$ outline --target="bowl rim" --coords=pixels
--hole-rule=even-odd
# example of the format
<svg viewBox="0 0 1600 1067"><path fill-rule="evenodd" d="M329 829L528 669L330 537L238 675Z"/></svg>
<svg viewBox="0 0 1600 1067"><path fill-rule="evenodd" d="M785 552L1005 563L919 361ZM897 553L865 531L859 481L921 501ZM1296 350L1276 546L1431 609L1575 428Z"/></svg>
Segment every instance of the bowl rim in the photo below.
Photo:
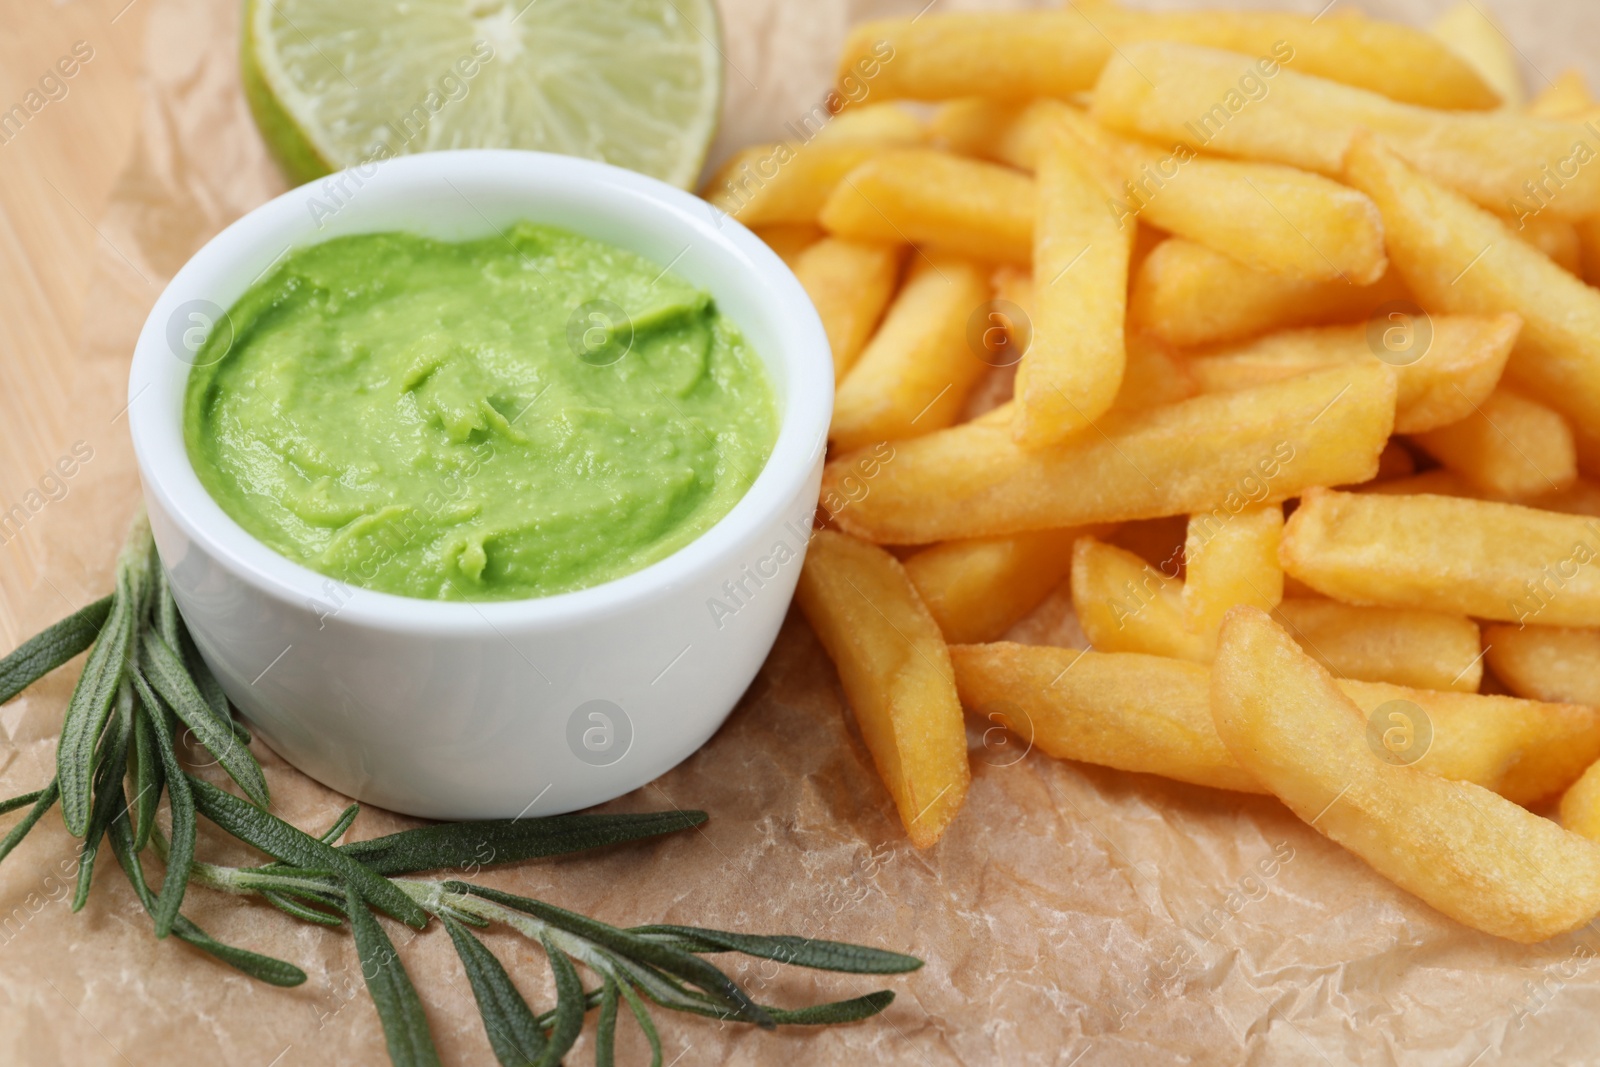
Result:
<svg viewBox="0 0 1600 1067"><path fill-rule="evenodd" d="M835 388L827 334L805 291L783 260L746 227L697 196L648 176L596 161L541 152L503 149L457 149L410 155L369 163L290 190L244 214L209 240L169 281L141 327L130 368L127 406L129 429L145 490L184 534L235 577L263 595L309 610L325 607L331 584L351 592L336 608L337 622L389 632L452 636L566 625L620 614L725 571L735 572L734 555L787 514L824 456ZM368 589L315 571L282 555L244 529L204 489L183 443L181 397L191 369L168 349L166 323L184 302L204 298L207 278L254 255L263 272L285 251L331 239L335 233L300 241L283 235L304 230L310 201L328 181L357 172L363 181L413 182L405 193L425 201L431 182L434 193L468 174L530 178L530 198L557 186L600 200L647 202L664 228L690 232L733 270L751 273L782 349L781 376L763 353L780 407L778 434L762 470L735 506L693 541L638 571L590 587L542 597L497 601L431 601ZM166 417L174 390L180 395L175 426ZM137 403L152 388L169 404Z"/></svg>

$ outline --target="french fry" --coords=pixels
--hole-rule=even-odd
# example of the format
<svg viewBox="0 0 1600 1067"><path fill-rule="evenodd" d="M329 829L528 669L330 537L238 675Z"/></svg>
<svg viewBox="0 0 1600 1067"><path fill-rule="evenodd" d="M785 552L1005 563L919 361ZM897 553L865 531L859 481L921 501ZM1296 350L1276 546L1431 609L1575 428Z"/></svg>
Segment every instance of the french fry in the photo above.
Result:
<svg viewBox="0 0 1600 1067"><path fill-rule="evenodd" d="M1376 481L1355 487L1358 492L1388 495L1410 496L1426 494L1444 496L1483 499L1482 494L1470 487L1457 475L1443 468L1437 468L1423 472L1386 481Z"/></svg>
<svg viewBox="0 0 1600 1067"><path fill-rule="evenodd" d="M958 154L998 162L1006 161L998 154L1000 141L1014 125L1025 107L1016 103L976 96L946 101L938 107L929 125L936 147Z"/></svg>
<svg viewBox="0 0 1600 1067"><path fill-rule="evenodd" d="M819 227L811 223L785 223L753 228L755 232L793 271L804 252L824 237Z"/></svg>
<svg viewBox="0 0 1600 1067"><path fill-rule="evenodd" d="M1379 456L1379 469L1375 481L1395 480L1412 476L1416 470L1416 462L1412 453L1395 439L1391 439Z"/></svg>
<svg viewBox="0 0 1600 1067"><path fill-rule="evenodd" d="M1360 138L1349 154L1348 178L1374 198L1383 212L1390 254L1399 272L1429 311L1481 314L1515 312L1524 319L1523 331L1505 372L1506 383L1564 414L1573 426L1600 426L1600 294L1515 238L1498 219L1421 176L1369 138ZM1600 168L1583 172L1600 178ZM1571 185L1554 202L1563 202Z"/></svg>
<svg viewBox="0 0 1600 1067"><path fill-rule="evenodd" d="M1567 69L1529 103L1527 112L1538 117L1560 119L1579 116L1594 107L1595 102L1589 93L1582 73L1575 69Z"/></svg>
<svg viewBox="0 0 1600 1067"><path fill-rule="evenodd" d="M1265 792L1252 775L1244 771L1220 741L1209 711L1209 672L1205 666L1155 656L1000 643L951 646L950 652L961 700L974 714L1004 728L1051 757L1077 760L1217 788L1253 793Z"/></svg>
<svg viewBox="0 0 1600 1067"><path fill-rule="evenodd" d="M1126 340L1126 360L1122 383L1112 406L1114 412L1136 412L1189 399L1200 391L1190 371L1188 361L1155 338L1143 335L1131 335Z"/></svg>
<svg viewBox="0 0 1600 1067"><path fill-rule="evenodd" d="M1559 811L1561 823L1566 830L1591 840L1600 841L1600 762L1589 768L1562 798Z"/></svg>
<svg viewBox="0 0 1600 1067"><path fill-rule="evenodd" d="M1091 113L1104 126L1166 144L1180 144L1222 155L1284 164L1336 177L1341 174L1346 154L1359 134L1369 130L1411 165L1491 210L1517 214L1529 194L1524 182L1562 181L1555 195L1540 198L1545 213L1570 220L1600 213L1600 169L1581 166L1600 150L1600 135L1575 122L1543 119L1508 110L1484 112L1442 111L1400 103L1367 91L1287 69L1272 58L1257 59L1188 45L1148 41L1126 45L1107 65L1094 91Z"/></svg>
<svg viewBox="0 0 1600 1067"><path fill-rule="evenodd" d="M819 116L809 115L796 122L787 123L785 128L803 140L827 142L838 140L859 140L890 144L912 145L925 143L933 133L928 124L910 110L894 102L890 102L849 108L832 115L831 119L823 120Z"/></svg>
<svg viewBox="0 0 1600 1067"><path fill-rule="evenodd" d="M1444 468L1437 468L1423 473L1379 483L1370 483L1359 487L1360 491L1397 495L1430 494L1444 496L1494 500L1498 498L1468 483L1459 476ZM1566 488L1556 492L1547 492L1521 499L1499 500L1505 503L1515 503L1539 510L1569 514L1600 517L1600 486L1581 477Z"/></svg>
<svg viewBox="0 0 1600 1067"><path fill-rule="evenodd" d="M841 449L854 449L877 442L912 437L946 427L955 422L970 390L988 367L970 348L967 335L969 318L989 299L989 286L983 272L967 261L934 252L933 258L919 259L885 315L882 324L838 387L829 438Z"/></svg>
<svg viewBox="0 0 1600 1067"><path fill-rule="evenodd" d="M1490 399L1521 329L1521 317L1511 314L1491 316L1443 315L1419 319L1397 310L1371 323L1282 331L1247 344L1218 347L1196 354L1189 362L1190 372L1201 390L1208 392L1235 390L1300 374L1319 367L1381 361L1395 368L1398 386L1395 433L1415 434L1460 422Z"/></svg>
<svg viewBox="0 0 1600 1067"><path fill-rule="evenodd" d="M842 48L837 80L846 89L850 78L860 79L878 99L948 100L965 97L984 97L1025 102L1035 97L1063 97L1090 89L1111 50L1111 42L1076 11L942 13L861 23L851 30Z"/></svg>
<svg viewBox="0 0 1600 1067"><path fill-rule="evenodd" d="M949 643L994 641L1041 603L1071 573L1073 543L1081 537L1102 535L1109 526L1092 526L947 542L924 549L904 560L905 570Z"/></svg>
<svg viewBox="0 0 1600 1067"><path fill-rule="evenodd" d="M1502 503L1437 496L1404 496L1308 489L1286 525L1279 556L1287 572L1323 594L1349 603L1453 612L1498 621L1584 627L1600 625L1600 520Z"/></svg>
<svg viewBox="0 0 1600 1067"><path fill-rule="evenodd" d="M1452 782L1383 759L1369 744L1358 706L1268 616L1254 609L1239 608L1225 621L1212 674L1212 711L1218 734L1235 759L1306 823L1356 854L1381 874L1450 917L1484 932L1526 943L1538 942L1584 923L1600 911L1600 847L1472 783Z"/></svg>
<svg viewBox="0 0 1600 1067"><path fill-rule="evenodd" d="M1018 442L1033 449L1054 445L1090 425L1111 407L1122 381L1126 358L1124 330L1132 227L1122 225L1109 213L1101 186L1074 161L1074 145L1063 136L1047 141L1040 158L1038 219L1033 229L1033 339L1018 368L1015 389L1017 408L1011 426Z"/></svg>
<svg viewBox="0 0 1600 1067"><path fill-rule="evenodd" d="M883 243L825 237L805 249L791 266L820 315L832 350L836 380L843 381L872 334L894 294L904 247Z"/></svg>
<svg viewBox="0 0 1600 1067"><path fill-rule="evenodd" d="M1576 222L1540 215L1526 216L1521 219L1501 217L1502 223L1524 242L1539 250L1567 272L1581 278L1583 274L1582 242Z"/></svg>
<svg viewBox="0 0 1600 1067"><path fill-rule="evenodd" d="M1492 496L1514 499L1558 492L1573 483L1577 476L1576 456L1572 433L1559 413L1504 388L1497 390L1461 420L1411 437L1413 442L1470 485Z"/></svg>
<svg viewBox="0 0 1600 1067"><path fill-rule="evenodd" d="M1479 626L1464 615L1400 608L1363 607L1319 598L1286 598L1278 605L1274 616L1303 649L1329 671L1339 677L1443 691L1476 692L1483 677Z"/></svg>
<svg viewBox="0 0 1600 1067"><path fill-rule="evenodd" d="M929 149L902 149L882 152L842 177L816 215L823 227L836 235L860 239L935 245L947 251L993 261L1028 262L1031 254L1035 192L1033 180L1008 168Z"/></svg>
<svg viewBox="0 0 1600 1067"><path fill-rule="evenodd" d="M865 83L876 97L939 100L973 96L1019 101L1041 96L1064 97L1090 88L1117 44L1153 39L1183 41L1257 55L1268 54L1294 60L1298 69L1368 88L1400 100L1435 108L1490 108L1501 99L1470 64L1426 32L1349 14L1317 19L1289 13L1216 11L1160 14L1119 10L1101 5L1089 10L931 14L860 24L847 38L838 67L841 92L848 96L852 78Z"/></svg>
<svg viewBox="0 0 1600 1067"><path fill-rule="evenodd" d="M1526 98L1516 58L1503 31L1479 5L1469 0L1461 1L1438 18L1431 27L1432 32L1472 66L1500 98L1502 105L1509 107L1520 107Z"/></svg>
<svg viewBox="0 0 1600 1067"><path fill-rule="evenodd" d="M1323 176L1279 165L1203 158L1185 146L1165 147L1110 134L1070 108L1060 119L1098 159L1100 169L1111 176L1112 203L1121 224L1137 218L1163 231L1204 244L1255 270L1311 281L1339 280L1358 286L1371 285L1387 268L1381 219L1376 206L1364 195Z"/></svg>
<svg viewBox="0 0 1600 1067"><path fill-rule="evenodd" d="M864 739L913 844L923 849L936 843L962 806L970 779L964 727L946 644L899 562L883 550L834 531L821 530L813 537L798 585L797 601L834 663Z"/></svg>
<svg viewBox="0 0 1600 1067"><path fill-rule="evenodd" d="M832 460L824 470L823 503L843 528L880 543L911 544L1197 512L1285 500L1313 486L1370 480L1392 427L1395 376L1386 368L1357 366L1319 372L1234 393L1203 396L1142 412L1109 416L1100 427L1053 449L1023 449L1011 438L1008 406L983 419L903 442L870 480L855 476L862 453L847 453Z"/></svg>
<svg viewBox="0 0 1600 1067"><path fill-rule="evenodd" d="M800 146L785 143L757 146L738 152L706 185L703 194L713 205L749 227L780 224L815 224L821 208L846 174L885 150L885 145L871 140L839 139Z"/></svg>
<svg viewBox="0 0 1600 1067"><path fill-rule="evenodd" d="M1591 286L1600 286L1600 215L1576 221L1574 227L1579 237L1581 276Z"/></svg>
<svg viewBox="0 0 1600 1067"><path fill-rule="evenodd" d="M1283 570L1276 557L1284 522L1281 504L1269 504L1244 509L1235 515L1204 513L1190 516L1185 547L1186 575L1182 591L1185 626L1190 632L1213 640L1227 610L1242 603L1271 611L1283 598Z"/></svg>
<svg viewBox="0 0 1600 1067"><path fill-rule="evenodd" d="M972 713L1007 730L1048 755L1243 792L1264 791L1222 745L1210 716L1211 671L1202 665L1134 653L1081 652L1057 647L998 643L952 646L950 652L961 700ZM1411 766L1439 778L1476 783L1520 804L1533 803L1566 789L1600 751L1600 711L1587 707L1463 693L1444 693L1339 678L1335 683L1364 723L1387 705L1404 700L1412 730L1423 724L1424 737L1410 740L1428 746Z"/></svg>
<svg viewBox="0 0 1600 1067"><path fill-rule="evenodd" d="M1342 281L1311 282L1253 270L1219 252L1178 237L1157 244L1136 270L1129 300L1130 328L1150 333L1166 343L1183 348L1245 340L1274 330L1367 318L1378 308L1407 299L1407 292L1393 269L1372 286L1353 286Z"/></svg>
<svg viewBox="0 0 1600 1067"><path fill-rule="evenodd" d="M1204 663L1210 660L1214 651L1215 633L1194 633L1185 627L1184 583L1157 569L1130 551L1084 536L1073 546L1071 594L1078 623L1092 646L1100 651L1138 653Z"/></svg>
<svg viewBox="0 0 1600 1067"><path fill-rule="evenodd" d="M1191 398L1200 391L1189 370L1190 361L1149 335L1132 334L1126 337L1125 365L1122 382L1111 409L1120 412L1139 411ZM1024 350L1032 337L1033 287L1032 273L1006 265L996 270L993 281L997 298L1009 301L1023 313L1021 322L1005 321L1010 343Z"/></svg>
<svg viewBox="0 0 1600 1067"><path fill-rule="evenodd" d="M1488 665L1512 693L1534 699L1600 706L1600 631L1536 625L1518 626L1501 624L1486 627L1483 637Z"/></svg>

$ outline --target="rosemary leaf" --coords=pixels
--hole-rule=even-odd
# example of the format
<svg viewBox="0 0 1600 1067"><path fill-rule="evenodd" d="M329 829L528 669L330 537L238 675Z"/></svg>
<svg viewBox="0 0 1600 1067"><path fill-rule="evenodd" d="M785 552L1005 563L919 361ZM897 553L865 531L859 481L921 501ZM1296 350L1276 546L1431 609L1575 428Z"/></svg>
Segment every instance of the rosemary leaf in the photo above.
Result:
<svg viewBox="0 0 1600 1067"><path fill-rule="evenodd" d="M923 961L915 957L858 945L792 936L749 935L701 928L671 925L653 925L632 928L629 932L661 944L666 944L688 952L703 953L732 951L802 967L848 973L871 974L889 974L911 972L923 966Z"/></svg>
<svg viewBox="0 0 1600 1067"><path fill-rule="evenodd" d="M228 700L220 684L200 654L192 636L180 615L177 621L179 643L172 646L182 659L198 691L220 722L226 724L246 746L252 741L250 733L241 722L233 717Z"/></svg>
<svg viewBox="0 0 1600 1067"><path fill-rule="evenodd" d="M588 1005L585 992L575 969L566 954L556 947L547 934L541 935L541 941L550 963L557 991L557 1002L555 1018L549 1037L549 1043L535 1062L535 1067L555 1067L571 1048L581 1034Z"/></svg>
<svg viewBox="0 0 1600 1067"><path fill-rule="evenodd" d="M342 920L337 916L302 903L294 898L276 890L259 889L261 896L278 909L295 918L316 924L334 927L341 925Z"/></svg>
<svg viewBox="0 0 1600 1067"><path fill-rule="evenodd" d="M82 838L88 830L95 748L128 665L132 644L136 598L126 574L119 574L113 606L69 701L63 721L57 759L57 778L60 785L63 818L70 833Z"/></svg>
<svg viewBox="0 0 1600 1067"><path fill-rule="evenodd" d="M355 887L347 889L345 907L361 963L362 974L381 1021L391 1062L396 1067L439 1067L440 1063L420 1000L390 939L370 912Z"/></svg>
<svg viewBox="0 0 1600 1067"><path fill-rule="evenodd" d="M426 924L428 916L419 906L391 883L367 866L265 811L200 779L188 776L198 811L228 833L278 859L296 866L330 870L363 899L398 920L420 929Z"/></svg>
<svg viewBox="0 0 1600 1067"><path fill-rule="evenodd" d="M334 845L348 830L360 813L360 804L352 803L341 813L332 826L319 837L322 842L329 845Z"/></svg>
<svg viewBox="0 0 1600 1067"><path fill-rule="evenodd" d="M702 811L677 811L642 814L572 815L434 825L340 846L339 851L379 874L389 876L450 868L461 870L581 851L670 833L700 825L708 818Z"/></svg>
<svg viewBox="0 0 1600 1067"><path fill-rule="evenodd" d="M451 881L444 883L447 890L475 895L507 907L530 914L550 925L581 937L618 956L654 967L693 985L730 1009L733 1017L769 1029L774 1025L763 1009L748 997L741 988L719 969L702 959L678 949L649 940L609 925L543 902L467 883Z"/></svg>
<svg viewBox="0 0 1600 1067"><path fill-rule="evenodd" d="M133 850L140 853L148 844L155 821L155 816L165 783L165 771L154 728L141 701L141 706L135 709L133 746L131 752L132 767L129 779L135 792L132 807L134 822Z"/></svg>
<svg viewBox="0 0 1600 1067"><path fill-rule="evenodd" d="M518 1067L533 1062L545 1052L545 1038L532 1012L498 960L466 927L447 915L441 915L441 920L451 938L473 990L489 1041L498 1060L505 1067Z"/></svg>
<svg viewBox="0 0 1600 1067"><path fill-rule="evenodd" d="M615 1059L615 1034L618 1011L619 992L617 983L614 979L607 977L602 988L602 994L597 1022L595 1062L596 1067L614 1067Z"/></svg>
<svg viewBox="0 0 1600 1067"><path fill-rule="evenodd" d="M134 686L141 699L139 710L154 733L166 781L172 826L172 840L165 853L166 868L159 897L152 911L157 938L163 938L173 930L190 876L197 834L196 807L187 776L178 761L171 727L166 710L149 688L141 673L133 672Z"/></svg>
<svg viewBox="0 0 1600 1067"><path fill-rule="evenodd" d="M188 919L179 916L173 926L173 933L179 938L249 976L276 986L291 987L303 984L308 976L292 964L217 941ZM132 846L132 832L124 811L113 821L108 834L114 854L144 907L153 914L154 899Z"/></svg>
<svg viewBox="0 0 1600 1067"><path fill-rule="evenodd" d="M81 839L86 833L89 825L95 750L116 694L132 657L135 637L150 584L149 572L154 551L147 520L141 508L118 557L115 590L109 614L89 653L88 659L70 698L63 720L57 756L57 770L63 819L68 831Z"/></svg>
<svg viewBox="0 0 1600 1067"><path fill-rule="evenodd" d="M180 618L175 601L171 595L170 586L164 569L160 567L158 559L153 567L155 579L154 604L154 621L158 632L166 643L175 650L179 648Z"/></svg>
<svg viewBox="0 0 1600 1067"><path fill-rule="evenodd" d="M113 603L113 596L109 595L66 617L29 639L0 661L0 703L7 701L45 675L87 649L92 643L107 619Z"/></svg>
<svg viewBox="0 0 1600 1067"><path fill-rule="evenodd" d="M661 1040L646 1006L630 984L622 981L619 988L638 1024L649 1042L652 1052L651 1067L661 1067L663 1060Z"/></svg>
<svg viewBox="0 0 1600 1067"><path fill-rule="evenodd" d="M91 817L80 851L75 894L70 906L73 912L81 911L88 898L100 844L112 820L127 801L122 782L126 770L127 756L133 730L134 700L131 686L124 680L119 686L116 698L116 718L101 740L94 777Z"/></svg>
<svg viewBox="0 0 1600 1067"><path fill-rule="evenodd" d="M199 693L187 668L177 654L154 630L145 630L140 648L141 658L138 669L155 691L253 801L264 806L269 802L267 782L259 763L228 725L221 721Z"/></svg>
<svg viewBox="0 0 1600 1067"><path fill-rule="evenodd" d="M58 781L54 778L45 789L36 794L34 805L22 819L0 841L0 861L1 863L55 802L59 795Z"/></svg>
<svg viewBox="0 0 1600 1067"><path fill-rule="evenodd" d="M766 1009L777 1023L790 1025L829 1025L856 1022L872 1017L887 1008L896 996L892 991L883 990L852 999L792 1010L770 1007Z"/></svg>
<svg viewBox="0 0 1600 1067"><path fill-rule="evenodd" d="M38 790L33 792L14 797L0 802L0 816L11 812L34 803L43 795L44 790Z"/></svg>

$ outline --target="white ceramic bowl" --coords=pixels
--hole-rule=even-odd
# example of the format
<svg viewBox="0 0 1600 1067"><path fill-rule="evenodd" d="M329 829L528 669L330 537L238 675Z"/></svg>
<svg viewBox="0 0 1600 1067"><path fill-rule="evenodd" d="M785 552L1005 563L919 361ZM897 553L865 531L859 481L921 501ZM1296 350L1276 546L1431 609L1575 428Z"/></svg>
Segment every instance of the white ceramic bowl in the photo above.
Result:
<svg viewBox="0 0 1600 1067"><path fill-rule="evenodd" d="M435 818L488 818L565 812L608 800L656 778L700 747L725 719L764 661L791 600L811 528L833 398L832 360L822 326L802 288L777 256L749 231L697 198L653 179L607 165L545 153L449 150L366 165L284 194L231 224L180 269L154 307L138 339L129 382L129 421L154 537L178 604L205 659L252 726L293 765L344 794L400 812ZM766 362L782 422L772 456L745 497L712 529L673 555L629 576L587 589L540 599L476 604L423 601L344 586L278 555L247 533L207 494L190 464L182 439L182 399L196 341L286 250L352 233L399 230L447 239L479 237L522 219L553 224L638 252L710 292Z"/></svg>

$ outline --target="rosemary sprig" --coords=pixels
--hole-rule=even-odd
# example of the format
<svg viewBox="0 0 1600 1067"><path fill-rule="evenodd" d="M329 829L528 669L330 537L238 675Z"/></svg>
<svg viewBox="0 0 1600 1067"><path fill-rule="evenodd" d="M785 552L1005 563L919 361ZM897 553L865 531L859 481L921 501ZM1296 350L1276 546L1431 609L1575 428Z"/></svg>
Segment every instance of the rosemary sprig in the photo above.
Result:
<svg viewBox="0 0 1600 1067"><path fill-rule="evenodd" d="M2 861L59 799L67 829L83 839L74 911L88 900L100 844L107 842L160 938L170 934L254 978L282 987L302 984L307 975L290 963L216 941L180 913L191 884L265 901L297 920L325 926L349 925L393 1063L424 1067L440 1062L415 987L373 909L420 929L436 918L449 934L473 991L494 1056L504 1065L553 1067L573 1048L590 1009L598 1009L595 1063L612 1067L618 1018L625 1004L650 1043L654 1067L662 1063L662 1043L647 1005L759 1026L840 1024L870 1018L893 1002L890 990L794 1010L759 1004L705 956L729 952L815 969L879 976L915 970L920 959L862 946L790 936L762 936L676 925L616 927L553 905L449 877L439 880L400 877L437 870L458 875L497 865L629 843L701 825L704 812L564 816L436 825L339 845L360 811L353 804L316 837L269 813L267 781L217 681L200 657L171 596L142 515L119 556L115 592L55 624L0 660L0 703L81 653L90 653L65 713L55 776L43 789L0 802L0 815L27 807L22 818L0 841ZM556 1006L537 1015L472 928L505 925L541 947L556 984ZM198 816L272 858L257 867L224 867L195 858ZM247 795L243 799L187 772L179 758L177 735L180 722ZM164 866L160 889L152 889L140 859L150 850ZM156 825L161 796L167 800L169 831ZM585 990L579 966L599 982Z"/></svg>

